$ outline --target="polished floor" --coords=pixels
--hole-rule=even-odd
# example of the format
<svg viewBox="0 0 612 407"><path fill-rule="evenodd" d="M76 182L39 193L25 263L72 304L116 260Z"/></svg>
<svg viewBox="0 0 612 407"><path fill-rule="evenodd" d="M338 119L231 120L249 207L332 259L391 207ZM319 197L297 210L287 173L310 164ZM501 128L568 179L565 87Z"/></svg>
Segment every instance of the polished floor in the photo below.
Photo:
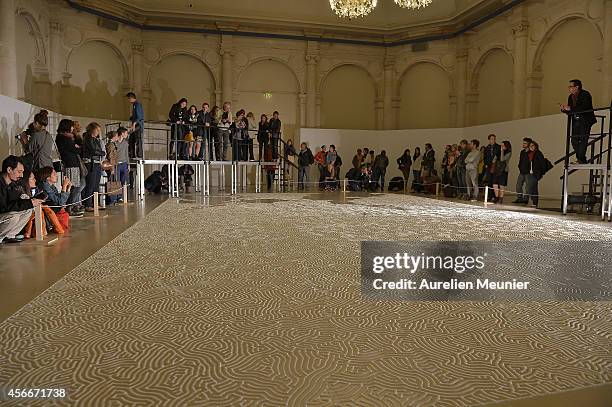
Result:
<svg viewBox="0 0 612 407"><path fill-rule="evenodd" d="M189 197L164 202L143 218L129 228L102 247L57 282L0 325L0 384L5 387L50 386L66 388L69 396L57 405L262 406L575 406L607 406L611 396L612 370L611 304L578 302L458 303L370 301L360 297L359 242L363 240L559 240L587 239L612 241L611 224L578 222L568 218L487 209L477 206L402 195L315 194L245 194L238 197ZM64 250L40 255L41 246L33 245L30 263L42 274L57 268ZM25 286L33 271L27 270L20 281L8 276L10 283ZM111 217L98 220L100 236L108 234L101 228ZM9 248L17 260L19 248ZM42 399L27 405L47 405ZM143 213L135 204L130 211ZM45 279L55 281L61 273Z"/></svg>

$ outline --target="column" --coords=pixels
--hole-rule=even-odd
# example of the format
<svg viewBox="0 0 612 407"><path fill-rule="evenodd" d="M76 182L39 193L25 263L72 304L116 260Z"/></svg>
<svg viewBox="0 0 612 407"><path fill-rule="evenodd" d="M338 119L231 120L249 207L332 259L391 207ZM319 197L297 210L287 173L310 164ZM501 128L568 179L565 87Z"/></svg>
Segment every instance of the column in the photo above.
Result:
<svg viewBox="0 0 612 407"><path fill-rule="evenodd" d="M306 106L306 126L310 128L317 127L316 113L317 71L319 56L315 54L307 54L306 57L307 79Z"/></svg>
<svg viewBox="0 0 612 407"><path fill-rule="evenodd" d="M299 97L299 123L300 127L306 127L307 105L307 100L308 96L304 93L300 93L298 97Z"/></svg>
<svg viewBox="0 0 612 407"><path fill-rule="evenodd" d="M465 118L464 116L465 124L461 127L469 126L473 126L478 124L477 110L479 97L479 93L476 91L470 91L465 93L465 106L464 110L465 112Z"/></svg>
<svg viewBox="0 0 612 407"><path fill-rule="evenodd" d="M232 67L232 59L234 52L232 46L232 35L222 35L220 51L220 54L222 58L222 93L223 101L222 103L227 101L232 102L233 98Z"/></svg>
<svg viewBox="0 0 612 407"><path fill-rule="evenodd" d="M15 23L15 7L14 0L2 0L0 3L0 82L2 93L8 97L18 98L18 84L17 67L16 46Z"/></svg>
<svg viewBox="0 0 612 407"><path fill-rule="evenodd" d="M394 117L395 112L393 108L394 89L395 89L394 77L395 57L389 54L389 49L387 49L384 61L383 86L384 91L383 108L383 129L394 129L396 121Z"/></svg>
<svg viewBox="0 0 612 407"><path fill-rule="evenodd" d="M467 83L467 71L468 49L462 44L456 53L456 69L455 84L456 88L452 100L455 105L455 123L456 127L464 127L468 125L467 112L468 108L467 91L468 84ZM451 106L451 102L449 102L449 109Z"/></svg>
<svg viewBox="0 0 612 407"><path fill-rule="evenodd" d="M378 130L382 130L384 126L384 98L378 97L375 100L375 113L376 111L375 119L376 117L375 128Z"/></svg>
<svg viewBox="0 0 612 407"><path fill-rule="evenodd" d="M49 47L49 79L52 85L51 92L51 101L50 106L51 110L56 112L59 111L59 87L55 85L61 81L61 64L60 60L61 46L61 33L63 28L60 22L57 18L52 18L49 23L50 30Z"/></svg>
<svg viewBox="0 0 612 407"><path fill-rule="evenodd" d="M527 77L526 84L527 91L526 96L527 101L526 108L526 115L530 117L539 115L543 74L542 75L541 65L533 70Z"/></svg>
<svg viewBox="0 0 612 407"><path fill-rule="evenodd" d="M527 60L528 32L529 24L526 19L522 19L511 28L514 36L514 54L513 77L513 120L520 119L525 117L526 99L527 94L526 90L527 74Z"/></svg>
<svg viewBox="0 0 612 407"><path fill-rule="evenodd" d="M603 102L607 105L612 103L612 0L605 0L604 5L605 8L604 13L604 23L603 54L603 62L602 71L604 76L603 79Z"/></svg>
<svg viewBox="0 0 612 407"><path fill-rule="evenodd" d="M143 88L143 57L144 47L142 44L132 43L132 82L131 86L132 90L137 96L139 98L142 92Z"/></svg>

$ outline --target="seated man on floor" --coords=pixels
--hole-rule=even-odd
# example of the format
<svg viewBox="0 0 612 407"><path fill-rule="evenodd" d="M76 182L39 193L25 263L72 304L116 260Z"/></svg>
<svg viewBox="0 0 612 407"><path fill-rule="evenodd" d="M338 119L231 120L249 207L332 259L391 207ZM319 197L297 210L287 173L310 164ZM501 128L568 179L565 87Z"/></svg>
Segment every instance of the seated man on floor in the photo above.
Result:
<svg viewBox="0 0 612 407"><path fill-rule="evenodd" d="M22 241L23 237L20 233L31 217L32 211L35 206L41 205L42 200L33 198L31 199L23 199L18 182L22 177L24 170L23 162L17 157L12 155L4 159L2 165L2 170L0 182L0 243L14 243Z"/></svg>

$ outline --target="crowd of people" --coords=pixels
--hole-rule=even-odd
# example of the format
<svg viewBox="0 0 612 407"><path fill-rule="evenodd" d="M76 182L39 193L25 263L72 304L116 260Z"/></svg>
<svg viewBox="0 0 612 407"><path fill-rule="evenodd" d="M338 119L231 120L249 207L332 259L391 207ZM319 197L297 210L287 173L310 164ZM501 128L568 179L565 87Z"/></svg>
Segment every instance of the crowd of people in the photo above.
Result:
<svg viewBox="0 0 612 407"><path fill-rule="evenodd" d="M129 182L129 160L143 158L144 110L133 91L125 95L131 104L130 124L103 136L101 126L95 122L89 123L83 133L79 122L66 119L60 121L54 138L48 131L48 112L42 109L25 131L18 136L23 149L23 156L10 155L3 160L0 187L0 242L17 242L30 235L34 208L42 204L48 226L62 231L69 227L69 217L82 217L84 212L94 212L93 196L100 186L103 175L107 178L105 198L110 205L121 201L120 189ZM258 160L263 161L270 190L281 158L284 166L293 165L298 169L298 190L306 190L310 165L316 165L319 172L318 189L339 189L342 161L335 145L323 146L314 154L305 142L296 150L291 140L283 141L281 137L282 124L277 110L270 119L263 113L257 122L253 113L241 109L233 114L231 103L225 101L221 108L203 103L200 111L183 97L170 108L168 120L171 130L170 159L227 161L229 146L232 146L232 160L254 160L254 139L258 146ZM490 202L503 203L513 153L511 144L507 139L498 144L496 135L490 134L486 145L481 146L479 140L462 140L455 144L445 146L438 172L436 168L436 154L431 143L426 143L422 154L420 148L406 149L396 162L403 175L385 182L389 159L384 149L378 154L369 148L357 149L346 176L349 190L398 191L410 188L411 192L436 192L436 185L442 185L444 195L474 201L479 199L485 185L491 188ZM542 153L537 142L524 137L517 164L519 171L516 184L517 199L513 203L539 205L538 182L552 166ZM579 163L587 163L586 148L594 119L591 96L578 79L570 81L568 103L559 107L572 118L572 143ZM164 183L159 182L155 187L158 191Z"/></svg>

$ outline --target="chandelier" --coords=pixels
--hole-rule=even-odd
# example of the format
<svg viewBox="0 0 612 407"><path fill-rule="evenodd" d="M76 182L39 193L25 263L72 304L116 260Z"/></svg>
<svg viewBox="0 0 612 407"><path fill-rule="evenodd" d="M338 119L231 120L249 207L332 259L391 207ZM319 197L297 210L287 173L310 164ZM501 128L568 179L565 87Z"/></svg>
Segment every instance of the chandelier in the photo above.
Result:
<svg viewBox="0 0 612 407"><path fill-rule="evenodd" d="M353 18L366 16L368 14L375 8L377 4L377 0L329 0L331 8L339 17L352 19Z"/></svg>
<svg viewBox="0 0 612 407"><path fill-rule="evenodd" d="M433 0L394 0L396 4L400 6L400 7L412 9L419 9L427 6L431 4Z"/></svg>

